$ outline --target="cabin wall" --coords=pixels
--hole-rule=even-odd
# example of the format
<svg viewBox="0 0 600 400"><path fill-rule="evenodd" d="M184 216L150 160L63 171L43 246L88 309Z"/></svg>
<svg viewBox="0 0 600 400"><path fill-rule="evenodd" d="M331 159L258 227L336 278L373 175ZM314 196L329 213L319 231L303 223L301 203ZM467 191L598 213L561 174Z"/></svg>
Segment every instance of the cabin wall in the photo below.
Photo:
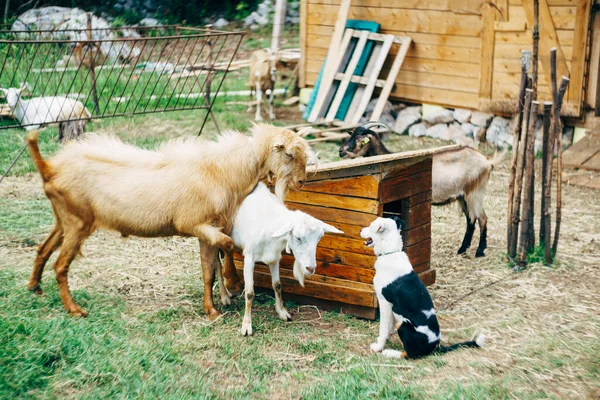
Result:
<svg viewBox="0 0 600 400"><path fill-rule="evenodd" d="M520 50L531 49L532 38L531 27L522 0L496 0L492 3L481 0L437 0L427 1L405 0L353 0L348 19L372 20L381 24L381 33L409 36L414 41L398 76L391 98L418 103L431 103L456 108L484 109L500 113L512 113L518 89L520 70ZM541 13L540 23L544 26L541 39L546 47L550 44L559 45L559 65L562 52L571 81L563 109L563 115L580 116L584 97L585 75L589 57L589 25L591 0L539 0L542 9L546 4L550 14ZM301 86L314 86L328 49L341 0L301 0ZM540 48L539 100L549 100L550 88L547 80L549 55ZM390 56L385 67L390 67L392 60Z"/></svg>

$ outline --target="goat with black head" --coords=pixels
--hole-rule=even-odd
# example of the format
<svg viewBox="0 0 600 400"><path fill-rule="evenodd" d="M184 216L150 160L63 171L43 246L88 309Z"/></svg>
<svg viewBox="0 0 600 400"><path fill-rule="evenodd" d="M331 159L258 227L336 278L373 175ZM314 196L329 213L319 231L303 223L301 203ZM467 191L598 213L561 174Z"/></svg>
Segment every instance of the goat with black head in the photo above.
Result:
<svg viewBox="0 0 600 400"><path fill-rule="evenodd" d="M491 160L476 150L469 147L458 147L433 154L432 161L432 205L444 205L458 201L467 220L467 229L461 246L457 254L464 254L471 244L476 222L478 222L480 229L480 240L476 253L476 257L484 256L484 251L487 246L487 216L483 207L483 202L489 177L494 166L500 164L504 157L505 151L498 155ZM369 129L377 125L387 127L382 122L370 122L355 129L351 136L339 149L340 158L349 158L366 157L391 153L382 143L377 133Z"/></svg>

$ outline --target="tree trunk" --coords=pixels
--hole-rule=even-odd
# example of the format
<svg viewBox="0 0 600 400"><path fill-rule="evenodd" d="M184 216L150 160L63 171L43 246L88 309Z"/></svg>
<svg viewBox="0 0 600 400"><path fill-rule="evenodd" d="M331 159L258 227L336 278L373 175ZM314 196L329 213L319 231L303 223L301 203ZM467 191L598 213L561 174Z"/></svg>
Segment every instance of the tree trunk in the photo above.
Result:
<svg viewBox="0 0 600 400"><path fill-rule="evenodd" d="M552 105L551 102L544 102L543 127L543 151L542 160L542 187L541 208L539 241L540 246L544 246L545 254L545 260L546 264L551 264L550 246L551 228L550 204L551 199L552 165L554 150L554 139L550 130Z"/></svg>

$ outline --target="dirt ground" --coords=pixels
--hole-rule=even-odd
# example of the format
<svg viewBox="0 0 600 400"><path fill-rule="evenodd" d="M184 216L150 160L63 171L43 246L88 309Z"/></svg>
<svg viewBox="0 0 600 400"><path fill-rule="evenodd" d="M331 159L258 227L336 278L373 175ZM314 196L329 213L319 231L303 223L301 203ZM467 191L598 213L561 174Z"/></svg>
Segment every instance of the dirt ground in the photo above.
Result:
<svg viewBox="0 0 600 400"><path fill-rule="evenodd" d="M547 396L565 398L599 398L600 302L598 295L600 276L600 192L569 186L564 187L562 233L556 266L549 267L536 263L519 273L513 273L506 262L506 220L509 154L503 165L494 170L489 184L485 207L488 217L488 249L484 258L474 258L478 234L466 256L455 256L465 230L464 218L454 206L432 208L432 268L437 269L437 282L429 289L437 308L443 334L447 342L465 340L465 334L484 333L488 339L482 351L457 351L435 365L436 373L418 377L433 393L451 377L453 381L498 379L516 391L525 390ZM189 299L190 281L200 288L201 272L199 267L197 242L191 239L177 238L153 239L121 238L116 233L96 232L83 246L84 256L74 263L70 276L71 288L99 291L124 297L131 316L143 311L180 305L194 307L199 324L207 323L201 312L200 296L195 298L198 304L192 304ZM296 321L313 325L320 333L354 335L356 354L369 354L368 345L375 336L376 323L365 323L358 328L337 321L328 322L319 318L324 311L302 306L295 313ZM0 199L13 202L45 199L38 175L31 174L23 177L9 177L0 186ZM8 260L23 273L23 285L28 276L36 247L2 236L0 240L0 259ZM409 149L424 143L413 138L394 136L385 143L393 150ZM241 301L236 301L224 318L241 318ZM31 238L39 243L50 230L49 225ZM331 156L337 145L323 145L321 151ZM47 268L45 280L55 279L51 268ZM311 359L299 360L299 367L310 366Z"/></svg>

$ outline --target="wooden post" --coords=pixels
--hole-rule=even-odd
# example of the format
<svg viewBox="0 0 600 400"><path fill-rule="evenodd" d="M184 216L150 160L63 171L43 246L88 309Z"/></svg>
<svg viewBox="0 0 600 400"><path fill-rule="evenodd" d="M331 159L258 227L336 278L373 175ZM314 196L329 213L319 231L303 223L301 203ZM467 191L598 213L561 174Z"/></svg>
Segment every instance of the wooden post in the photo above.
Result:
<svg viewBox="0 0 600 400"><path fill-rule="evenodd" d="M557 94L557 99L554 108L553 122L554 122L553 133L556 140L557 154L557 191L556 214L556 223L552 248L552 253L556 254L560 232L561 219L562 215L561 213L562 201L562 124L560 118L560 111L562 107L563 99L570 79L564 76L563 75L560 87Z"/></svg>
<svg viewBox="0 0 600 400"><path fill-rule="evenodd" d="M523 120L523 112L525 97L525 91L527 87L528 80L527 73L530 62L531 52L527 50L523 50L521 54L521 79L519 92L513 118L512 132L511 133L513 137L512 156L510 172L507 221L507 253L510 253L510 247L511 239L513 234L512 229L512 219L514 211L513 207L515 178L517 166L517 162L521 127Z"/></svg>
<svg viewBox="0 0 600 400"><path fill-rule="evenodd" d="M512 234L509 249L509 257L514 258L516 255L516 249L517 245L520 219L521 195L522 191L523 171L525 156L527 132L532 98L532 89L526 89L525 101L524 105L522 126L521 133L521 139L518 148L517 162L515 180L513 202L513 213L511 222L512 226L511 232Z"/></svg>
<svg viewBox="0 0 600 400"><path fill-rule="evenodd" d="M533 125L535 130L531 133L533 143L531 151L532 155L531 161L533 166L530 170L530 181L531 179L530 193L524 196L529 196L529 203L528 207L529 211L527 217L528 218L527 247L528 251L533 249L535 246L535 229L534 220L535 206L534 202L535 198L535 150L534 146L536 137L535 124ZM533 4L534 24L532 28L533 51L532 54L532 100L536 102L538 91L539 38L539 0L533 0ZM537 113L533 119L537 121Z"/></svg>
<svg viewBox="0 0 600 400"><path fill-rule="evenodd" d="M92 41L93 37L92 30L92 14L87 12L87 36L88 42L86 46L88 55L90 76L92 88L92 93L94 105L95 112L97 115L100 114L96 84L94 58L94 51L92 51L93 45Z"/></svg>
<svg viewBox="0 0 600 400"><path fill-rule="evenodd" d="M540 246L544 245L545 253L545 263L550 265L551 261L550 245L551 229L550 207L551 195L552 169L552 164L554 149L554 139L550 131L552 104L551 102L544 102L543 124L542 177L542 190L541 205L540 228L539 240Z"/></svg>
<svg viewBox="0 0 600 400"><path fill-rule="evenodd" d="M276 0L275 13L273 24L272 37L271 48L273 52L277 55L283 30L285 23L285 19L287 3L287 0Z"/></svg>
<svg viewBox="0 0 600 400"><path fill-rule="evenodd" d="M529 217L533 210L530 209L531 203L530 197L532 192L531 188L533 184L533 177L532 170L534 166L534 153L535 129L537 113L539 106L539 102L532 101L530 110L528 127L525 139L526 146L525 151L525 163L523 197L522 222L519 250L519 258L520 266L523 267L526 265L526 257L530 244L529 237L531 229Z"/></svg>
<svg viewBox="0 0 600 400"><path fill-rule="evenodd" d="M537 100L538 82L538 77L539 41L539 0L533 0L533 5L534 23L532 29L533 48L532 69L532 87L533 93L532 98L534 101Z"/></svg>

